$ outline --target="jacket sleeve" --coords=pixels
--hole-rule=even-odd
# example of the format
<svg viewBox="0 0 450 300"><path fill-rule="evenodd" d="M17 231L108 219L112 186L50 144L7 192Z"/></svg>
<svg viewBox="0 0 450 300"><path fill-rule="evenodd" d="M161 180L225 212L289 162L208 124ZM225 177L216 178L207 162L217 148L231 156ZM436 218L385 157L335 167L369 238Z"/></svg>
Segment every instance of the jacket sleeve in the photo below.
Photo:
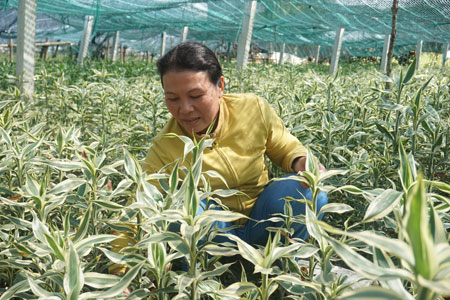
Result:
<svg viewBox="0 0 450 300"><path fill-rule="evenodd" d="M292 165L295 158L308 155L306 149L297 138L290 133L285 126L282 120L276 113L272 107L264 100L258 97L258 104L260 108L267 135L266 144L266 153L272 162L276 165L282 168L287 172L293 172Z"/></svg>

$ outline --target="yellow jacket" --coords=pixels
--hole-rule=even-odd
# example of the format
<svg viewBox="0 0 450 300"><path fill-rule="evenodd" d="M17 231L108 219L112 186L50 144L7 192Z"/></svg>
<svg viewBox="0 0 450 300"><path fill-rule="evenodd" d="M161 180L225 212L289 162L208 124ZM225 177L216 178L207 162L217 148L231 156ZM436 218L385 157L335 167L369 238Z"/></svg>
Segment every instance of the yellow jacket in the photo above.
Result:
<svg viewBox="0 0 450 300"><path fill-rule="evenodd" d="M283 122L267 102L253 94L228 94L221 98L218 122L216 129L210 136L214 141L212 148L208 148L204 151L202 171L213 170L223 176L230 188L239 190L246 195L237 195L221 199L224 204L234 211L249 215L258 196L263 190L268 181L268 171L265 162L264 154L267 154L271 161L288 172L293 172L291 167L294 159L301 156L306 156L306 149L285 127ZM143 169L150 174L157 172L166 165L183 156L184 144L179 138L165 137L165 133L173 133L193 138L192 133L187 132L180 126L175 119L171 118L163 129L152 141L152 145L143 164ZM222 189L226 187L220 178L209 178L212 189ZM196 140L200 140L201 136L196 136Z"/></svg>

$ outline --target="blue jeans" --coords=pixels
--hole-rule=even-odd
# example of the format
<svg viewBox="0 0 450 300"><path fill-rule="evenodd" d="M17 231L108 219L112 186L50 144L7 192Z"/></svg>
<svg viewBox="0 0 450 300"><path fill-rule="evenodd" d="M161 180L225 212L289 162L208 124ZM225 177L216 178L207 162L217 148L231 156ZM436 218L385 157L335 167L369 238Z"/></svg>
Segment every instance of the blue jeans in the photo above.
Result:
<svg viewBox="0 0 450 300"><path fill-rule="evenodd" d="M227 232L235 235L250 244L266 245L270 233L265 229L268 227L283 227L283 222L275 222L267 221L259 223L252 220L260 221L271 218L275 215L284 213L285 198L290 196L295 199L301 199L312 200L312 193L310 189L304 189L298 180L286 179L285 180L275 181L271 182L263 191L257 199L250 215L251 219L242 227L232 229ZM305 240L309 235L305 224L295 223L291 227L295 230L291 238L298 238ZM291 201L293 215L305 215L305 204L298 201ZM317 201L317 213L329 201L325 192L321 192L318 196ZM232 223L218 221L212 226L222 229L232 226ZM222 236L218 236L213 240L219 243L230 240ZM206 204L204 199L197 213L199 214L203 212L203 208ZM291 176L294 174L289 174L283 177ZM323 213L319 218L322 219Z"/></svg>

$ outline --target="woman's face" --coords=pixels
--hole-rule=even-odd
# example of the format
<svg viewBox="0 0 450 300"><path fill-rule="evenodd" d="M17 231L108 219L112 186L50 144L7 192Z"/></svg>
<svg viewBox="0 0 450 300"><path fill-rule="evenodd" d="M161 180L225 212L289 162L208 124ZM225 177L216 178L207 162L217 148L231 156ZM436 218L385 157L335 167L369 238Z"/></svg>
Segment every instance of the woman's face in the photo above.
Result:
<svg viewBox="0 0 450 300"><path fill-rule="evenodd" d="M164 74L162 79L166 105L171 114L177 121L187 132L204 133L209 126L217 116L219 111L219 99L222 97L224 89L224 79L222 75L220 85L212 84L206 71L193 71L185 70L181 71L173 70Z"/></svg>

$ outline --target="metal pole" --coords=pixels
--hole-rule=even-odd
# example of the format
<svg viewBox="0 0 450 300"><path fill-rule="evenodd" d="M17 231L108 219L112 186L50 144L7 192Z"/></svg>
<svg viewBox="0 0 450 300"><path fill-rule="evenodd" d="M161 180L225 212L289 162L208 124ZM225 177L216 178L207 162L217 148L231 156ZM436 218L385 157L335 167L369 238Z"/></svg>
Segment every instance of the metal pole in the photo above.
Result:
<svg viewBox="0 0 450 300"><path fill-rule="evenodd" d="M330 65L330 69L329 73L333 75L336 73L338 65L341 48L342 43L342 39L344 31L344 28L340 28L336 30L336 35L335 42L333 50L333 54Z"/></svg>
<svg viewBox="0 0 450 300"><path fill-rule="evenodd" d="M181 42L185 42L187 40L188 32L188 26L184 26L183 29Z"/></svg>
<svg viewBox="0 0 450 300"><path fill-rule="evenodd" d="M421 54L422 54L422 48L423 42L424 41L420 40L417 42L416 49L416 70L419 70Z"/></svg>
<svg viewBox="0 0 450 300"><path fill-rule="evenodd" d="M115 61L117 57L117 55L119 44L120 32L116 30L113 42L113 46L111 56L112 54L111 59L113 61Z"/></svg>
<svg viewBox="0 0 450 300"><path fill-rule="evenodd" d="M85 19L84 28L83 39L82 37L80 48L78 53L77 64L80 66L84 65L83 64L83 59L87 56L90 38L91 35L94 18L93 16L86 16Z"/></svg>
<svg viewBox="0 0 450 300"><path fill-rule="evenodd" d="M380 69L383 73L386 72L387 64L387 58L391 36L390 34L389 34L385 36L383 48L382 55L381 64Z"/></svg>
<svg viewBox="0 0 450 300"><path fill-rule="evenodd" d="M316 49L316 52L314 62L316 64L318 64L320 53L320 47L322 46L318 45Z"/></svg>
<svg viewBox="0 0 450 300"><path fill-rule="evenodd" d="M446 61L448 57L449 44L444 44L443 47L443 59L442 66L444 69L446 65Z"/></svg>
<svg viewBox="0 0 450 300"><path fill-rule="evenodd" d="M254 18L256 10L257 5L257 1L251 0L253 1L246 1L246 4L244 18L242 25L241 32L238 44L237 63L237 69L245 69L247 64L250 47Z"/></svg>
<svg viewBox="0 0 450 300"><path fill-rule="evenodd" d="M163 32L161 35L161 55L162 57L165 53L166 41L166 32Z"/></svg>
<svg viewBox="0 0 450 300"><path fill-rule="evenodd" d="M18 30L17 35L16 74L19 78L18 86L24 95L32 96L34 91L34 70L35 60L34 56L35 52L35 41L36 19L36 5L37 0L19 0L18 5Z"/></svg>

